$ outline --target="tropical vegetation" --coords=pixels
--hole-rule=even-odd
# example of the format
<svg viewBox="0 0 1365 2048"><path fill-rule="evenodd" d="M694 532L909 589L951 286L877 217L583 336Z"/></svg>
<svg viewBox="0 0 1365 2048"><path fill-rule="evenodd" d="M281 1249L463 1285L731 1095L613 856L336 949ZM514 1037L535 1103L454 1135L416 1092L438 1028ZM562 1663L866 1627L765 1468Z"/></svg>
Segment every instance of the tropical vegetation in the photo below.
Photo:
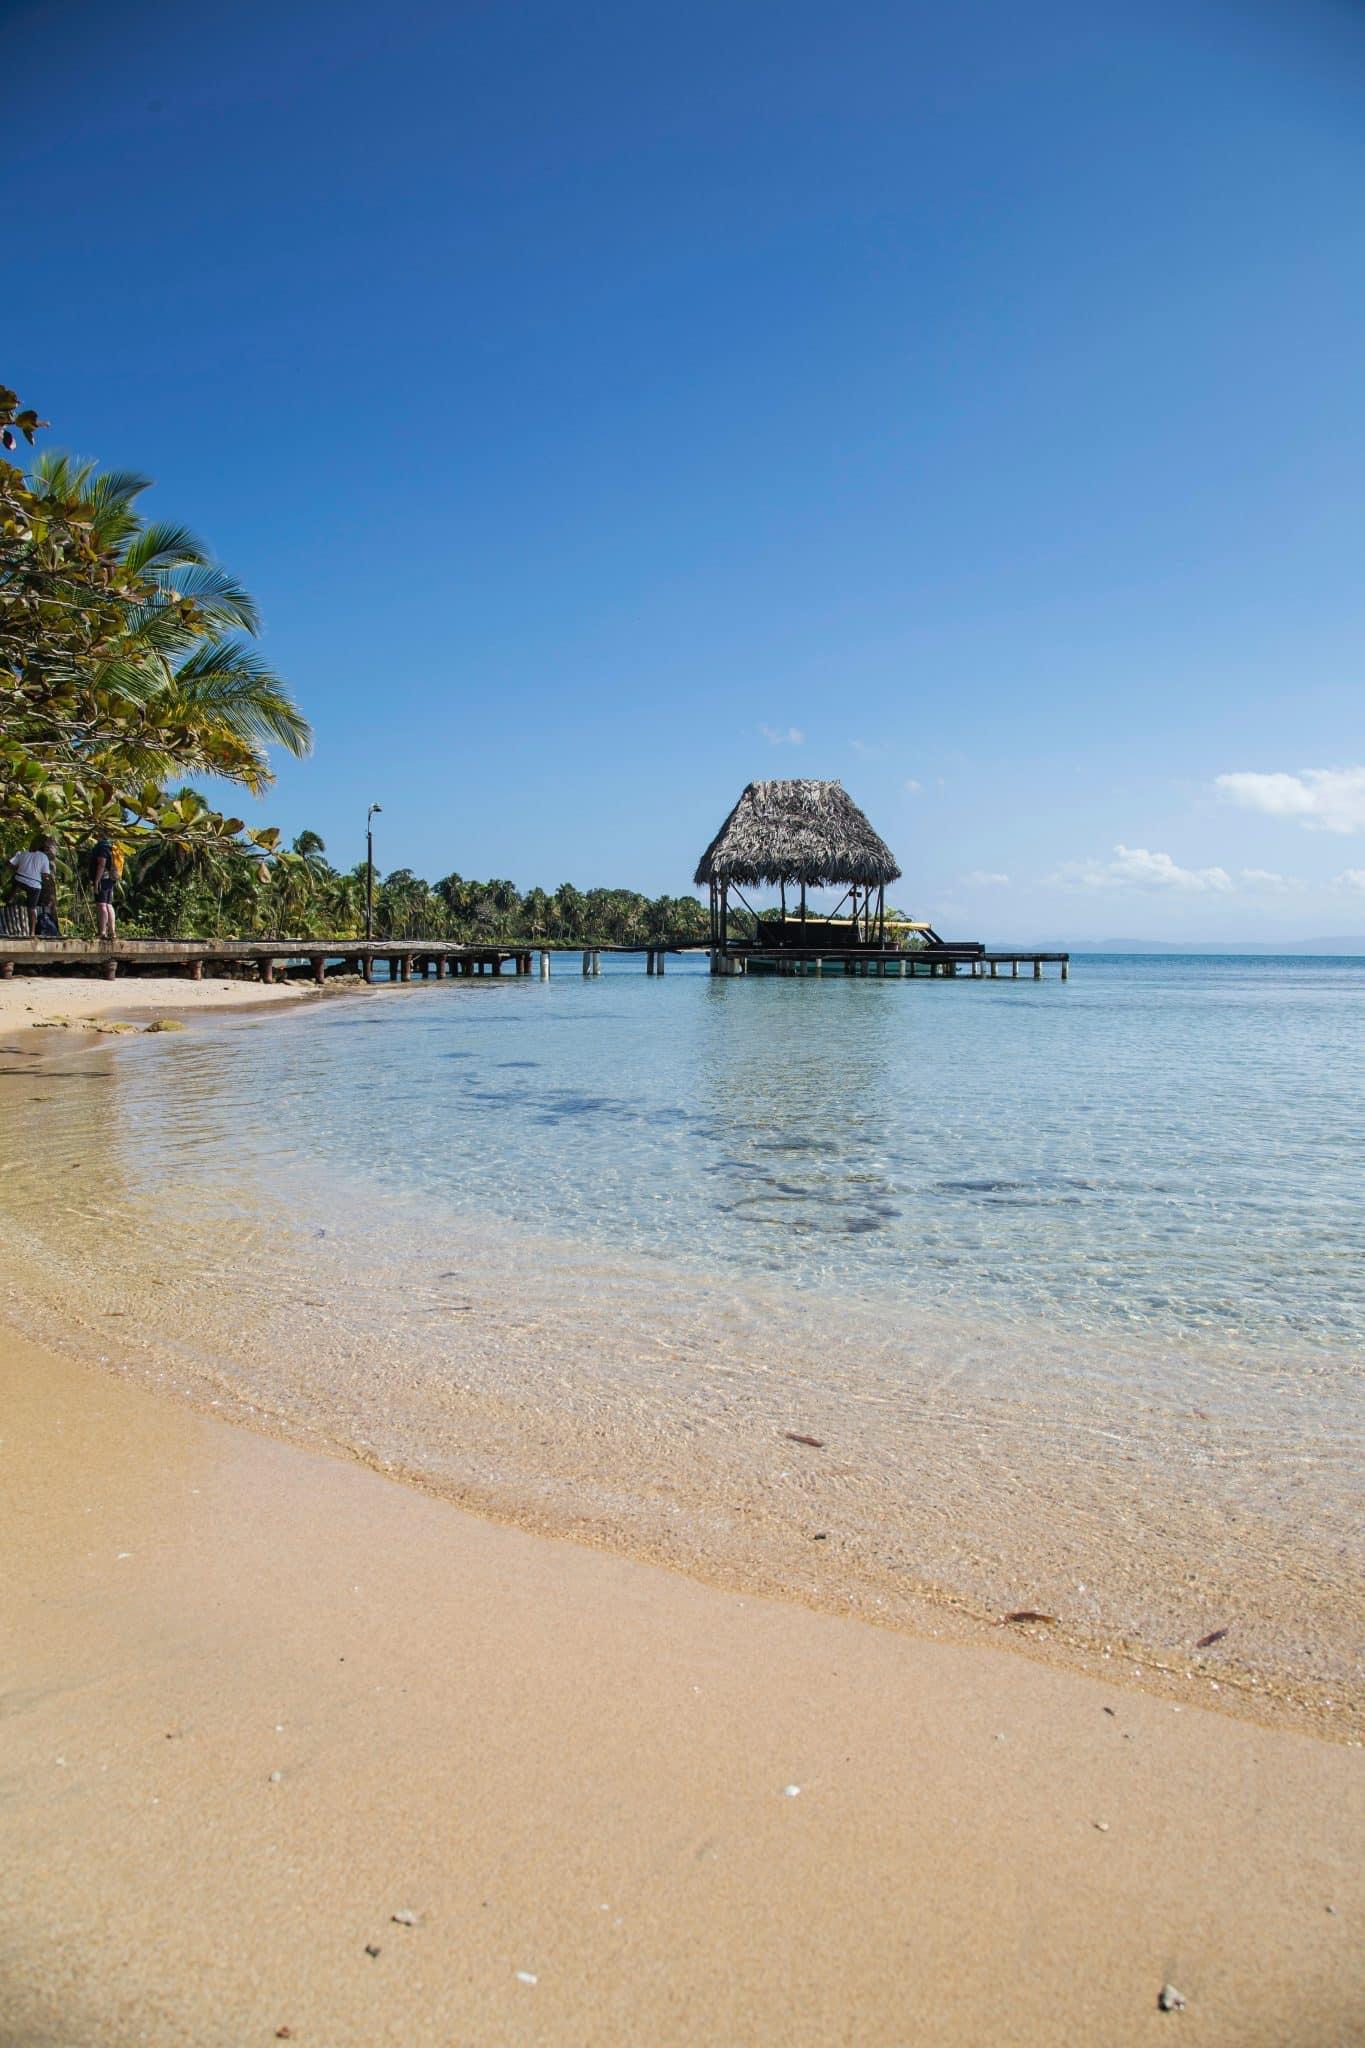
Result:
<svg viewBox="0 0 1365 2048"><path fill-rule="evenodd" d="M257 794L271 784L268 746L306 753L312 739L305 718L253 643L260 627L250 595L187 527L145 519L138 504L150 481L132 472L104 472L68 456L45 453L28 473L6 457L46 424L7 387L0 390L0 597L0 854L49 836L68 859L103 836L129 852L179 850L193 861L211 857L255 868L277 855L277 831L248 832L242 820L218 813L190 786L170 787L188 775L209 775Z"/></svg>
<svg viewBox="0 0 1365 2048"><path fill-rule="evenodd" d="M367 880L364 865L338 871L314 831L283 846L276 828L249 831L241 819L216 811L186 778L206 775L258 795L271 786L270 747L301 756L311 747L310 726L255 644L261 623L250 595L188 527L147 518L140 507L150 479L53 452L39 454L28 471L6 458L47 424L0 385L0 859L41 839L55 845L56 911L64 931L95 931L89 856L97 840L110 839L126 856L119 901L120 930L129 936L359 938L366 930ZM402 868L374 878L373 936L495 943L644 945L656 938L707 933L707 913L695 896L651 898L624 888L518 889L507 880L470 881L453 872L432 884Z"/></svg>
<svg viewBox="0 0 1365 2048"><path fill-rule="evenodd" d="M268 863L242 863L207 847L152 840L129 861L120 893L120 930L131 935L226 937L359 938L366 932L366 865L339 870L330 863L320 835L306 830ZM372 923L375 939L426 938L492 945L521 940L543 945L646 945L653 939L682 934L706 935L709 914L695 896L647 896L626 888L533 887L522 892L508 879L469 880L453 872L432 884L406 868L375 876ZM75 926L94 928L89 885L78 871L70 877L63 909Z"/></svg>

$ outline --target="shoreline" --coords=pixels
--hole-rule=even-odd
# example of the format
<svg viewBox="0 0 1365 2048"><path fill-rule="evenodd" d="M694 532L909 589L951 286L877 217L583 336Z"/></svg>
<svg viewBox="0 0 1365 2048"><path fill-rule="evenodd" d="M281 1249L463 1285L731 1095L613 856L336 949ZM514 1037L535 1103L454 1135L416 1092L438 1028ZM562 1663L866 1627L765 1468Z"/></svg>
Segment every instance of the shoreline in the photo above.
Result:
<svg viewBox="0 0 1365 2048"><path fill-rule="evenodd" d="M426 1462L414 1462L376 1435L371 1390L351 1413L311 1405L259 1372L262 1360L281 1357L286 1331L262 1329L255 1354L229 1355L226 1328L200 1323L186 1348L146 1321L147 1298L103 1286L80 1314L19 1287L1 1262L0 1337L28 1338L198 1417L383 1478L454 1512L539 1539L561 1541L677 1576L720 1593L786 1602L813 1615L863 1624L915 1642L983 1648L1038 1667L1104 1682L1127 1694L1237 1718L1248 1725L1308 1734L1360 1752L1365 1731L1359 1687L1350 1676L1270 1669L1239 1641L1253 1615L1257 1560L1283 1559L1276 1532L1244 1529L1238 1581L1202 1561L1199 1595L1181 1648L1136 1629L1083 1623L1066 1598L1069 1571L1097 1569L1095 1517L1102 1511L1103 1481L1069 1558L1021 1570L1020 1535L984 1521L974 1538L1000 1547L998 1598L989 1603L954 1584L945 1557L936 1571L919 1550L925 1525L901 1518L881 1530L886 1562L869 1573L869 1502L855 1520L847 1490L851 1466L788 1447L783 1428L757 1419L772 1446L758 1496L738 1491L739 1466L716 1463L716 1447L683 1488L680 1474L660 1498L639 1473L635 1491L592 1418L564 1408L547 1437L543 1409L524 1407L525 1389L511 1386L529 1354L506 1354L496 1308L459 1319L462 1359L453 1407L445 1383L422 1375L403 1387L403 1409L424 1412L434 1433ZM355 1386L356 1345L343 1340L328 1314L325 1339L343 1386ZM1216 1616L1236 1620L1233 1636L1204 1651L1188 1647ZM484 1359L493 1393L470 1384L471 1346ZM793 1485L796 1525L772 1492L778 1478ZM523 1333L535 1359L552 1326L545 1322ZM543 1361L562 1391L567 1353ZM749 1441L755 1415L725 1422ZM179 1314L179 1295L170 1293L157 1315ZM832 1533L815 1552L810 1532L820 1526ZM612 1342L599 1326L588 1342ZM695 1424L674 1425L688 1439Z"/></svg>
<svg viewBox="0 0 1365 2048"><path fill-rule="evenodd" d="M719 1591L653 1566L482 1520L375 1473L231 1425L6 1334L3 1505L13 1659L3 2048L271 2040L277 2029L334 2048L438 2038L559 2042L1141 2042L1177 2025L1202 2042L1304 2044L1347 2039L1365 2004L1359 1755L1342 1746L1161 1700L984 1647L931 1643L776 1601ZM1167 1981L1189 2002L1178 2021L1156 2010Z"/></svg>
<svg viewBox="0 0 1365 2048"><path fill-rule="evenodd" d="M200 981L175 976L129 975L111 982L96 976L17 973L9 979L0 979L0 1031L55 1025L90 1029L108 1020L138 1022L165 1014L213 1015L320 999L314 984L273 983L208 977Z"/></svg>
<svg viewBox="0 0 1365 2048"><path fill-rule="evenodd" d="M1172 1487L1177 1501L1213 1445L1194 1438L1190 1471L1166 1473L1154 1495L1138 1469L1086 1459L1071 1475L1064 1526L1056 1526L1036 1485L1065 1440L1039 1434L1040 1417L987 1402L917 1403L913 1424L882 1410L872 1437L854 1438L830 1398L834 1357L827 1325L820 1372L809 1374L799 1319L771 1334L774 1302L738 1303L729 1282L650 1271L646 1324L636 1274L594 1254L557 1272L549 1246L532 1247L537 1295L517 1293L523 1252L447 1226L437 1273L410 1272L415 1293L391 1294L385 1264L348 1231L313 1231L301 1190L260 1190L248 1211L209 1231L183 1214L190 1190L149 1210L98 1149L107 1116L81 1114L66 1143L21 1085L12 1100L20 1159L26 1115L36 1145L57 1142L33 1194L62 1189L61 1239L53 1237L10 1174L9 1320L28 1334L284 1442L322 1448L487 1519L663 1566L710 1586L790 1600L821 1614L857 1617L916 1638L999 1645L1030 1662L1094 1675L1165 1698L1359 1743L1361 1702L1342 1561L1280 1524L1184 1499L1184 1523L1165 1527ZM94 1035L61 1050L41 1032L19 1076L142 1073L159 1100L194 1049L187 1039L113 1055ZM121 1217L117 1258L89 1259L83 1225L113 1203ZM708 1371L686 1402L671 1393L676 1362L703 1356ZM952 1370L999 1339L952 1326ZM1270 1634L1295 1587L1293 1655L1277 1660ZM643 1398L633 1361L644 1343L660 1395ZM787 1448L786 1434L817 1426L821 1451ZM1000 1626L1013 1610L1039 1610L1039 1621ZM838 1339L859 1349L858 1327Z"/></svg>

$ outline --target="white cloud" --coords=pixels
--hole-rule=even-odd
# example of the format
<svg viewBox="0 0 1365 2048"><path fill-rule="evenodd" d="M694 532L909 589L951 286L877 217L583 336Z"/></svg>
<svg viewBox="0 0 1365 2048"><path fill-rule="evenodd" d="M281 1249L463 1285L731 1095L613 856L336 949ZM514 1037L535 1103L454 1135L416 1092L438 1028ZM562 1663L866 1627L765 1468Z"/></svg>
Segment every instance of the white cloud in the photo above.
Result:
<svg viewBox="0 0 1365 2048"><path fill-rule="evenodd" d="M1010 877L1006 873L978 870L974 870L965 876L964 881L965 886L982 887L1010 887Z"/></svg>
<svg viewBox="0 0 1365 2048"><path fill-rule="evenodd" d="M1096 888L1145 887L1188 893L1224 893L1233 890L1233 881L1225 869L1216 867L1195 870L1178 866L1168 854L1118 845L1114 849L1115 859L1104 863L1093 861L1066 863L1057 873L1058 881Z"/></svg>
<svg viewBox="0 0 1365 2048"><path fill-rule="evenodd" d="M1254 868L1242 868L1238 875L1239 886L1256 892L1281 894L1301 891L1305 885L1300 881L1272 871Z"/></svg>
<svg viewBox="0 0 1365 2048"><path fill-rule="evenodd" d="M1298 774L1239 772L1216 776L1214 787L1230 802L1271 816L1296 819L1309 828L1344 833L1365 831L1365 766L1346 769L1305 770Z"/></svg>
<svg viewBox="0 0 1365 2048"><path fill-rule="evenodd" d="M1365 893L1365 869L1348 869L1332 878L1333 886L1345 888Z"/></svg>
<svg viewBox="0 0 1365 2048"><path fill-rule="evenodd" d="M904 783L904 789L908 794L915 795L922 793L922 784L918 781L912 778L907 778Z"/></svg>
<svg viewBox="0 0 1365 2048"><path fill-rule="evenodd" d="M771 727L761 723L758 729L762 736L774 745L787 745L798 746L804 743L805 737L804 730L792 726L784 730Z"/></svg>

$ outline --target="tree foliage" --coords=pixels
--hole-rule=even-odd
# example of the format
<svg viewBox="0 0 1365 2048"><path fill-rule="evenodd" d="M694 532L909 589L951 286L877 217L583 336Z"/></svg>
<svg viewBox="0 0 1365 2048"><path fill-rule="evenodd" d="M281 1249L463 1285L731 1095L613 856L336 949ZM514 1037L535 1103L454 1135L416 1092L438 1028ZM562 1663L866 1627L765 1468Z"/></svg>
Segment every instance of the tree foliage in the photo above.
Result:
<svg viewBox="0 0 1365 2048"><path fill-rule="evenodd" d="M283 686L249 643L259 625L249 596L187 529L144 521L136 505L148 480L125 472L100 473L63 455L44 455L29 472L0 456L0 852L44 834L68 848L108 835L131 849L148 840L255 862L276 849L276 831L247 832L242 820L219 815L191 788L169 797L167 784L187 774L214 774L258 793L272 780L265 748L278 743L299 754L309 746L309 729ZM0 445L13 452L20 438L31 445L44 421L0 385Z"/></svg>
<svg viewBox="0 0 1365 2048"><path fill-rule="evenodd" d="M209 844L150 840L130 861L120 893L120 930L130 935L193 937L361 938L365 929L366 867L335 870L318 835L306 830L268 863L234 860ZM648 898L628 889L579 890L570 884L520 891L507 880L476 881L452 873L432 884L406 868L375 876L374 919L375 938L436 939L491 945L521 940L548 945L601 944L646 945L653 940L684 935L706 937L709 913L694 896ZM78 870L62 876L63 908L77 925L94 924L89 886Z"/></svg>

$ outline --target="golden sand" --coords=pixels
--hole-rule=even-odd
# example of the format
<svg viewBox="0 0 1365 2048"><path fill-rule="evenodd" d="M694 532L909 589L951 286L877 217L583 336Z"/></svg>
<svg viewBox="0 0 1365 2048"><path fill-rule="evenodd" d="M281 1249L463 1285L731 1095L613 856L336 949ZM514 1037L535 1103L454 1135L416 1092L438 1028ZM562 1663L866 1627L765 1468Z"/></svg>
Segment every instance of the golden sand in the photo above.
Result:
<svg viewBox="0 0 1365 2048"><path fill-rule="evenodd" d="M523 2043L596 2044L1218 2043L1343 2046L1365 2030L1361 1751L1137 1694L988 1648L930 1643L785 1604L722 1592L654 1567L478 1519L366 1470L211 1419L99 1371L1 1335L6 1727L0 1915L0 2042L7 2048L234 2048L286 2038L327 2048ZM1168 1984L1186 2005L1157 2009Z"/></svg>
<svg viewBox="0 0 1365 2048"><path fill-rule="evenodd" d="M211 1012L306 999L316 994L312 983L280 983L266 986L254 981L206 977L201 981L169 976L127 975L110 982L98 977L18 974L7 980L0 979L0 1029L10 1030L50 1022L74 1025L84 1022L160 1016L168 1012Z"/></svg>

